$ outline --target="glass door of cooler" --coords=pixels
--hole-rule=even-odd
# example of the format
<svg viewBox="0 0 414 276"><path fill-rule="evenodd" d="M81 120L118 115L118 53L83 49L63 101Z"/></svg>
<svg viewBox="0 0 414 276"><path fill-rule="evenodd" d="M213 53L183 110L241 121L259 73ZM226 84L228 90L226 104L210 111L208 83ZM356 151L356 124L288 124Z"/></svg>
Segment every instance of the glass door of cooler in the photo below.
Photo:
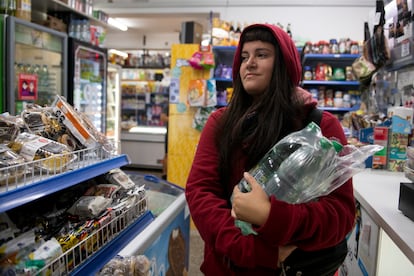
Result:
<svg viewBox="0 0 414 276"><path fill-rule="evenodd" d="M106 93L107 73L107 59L106 50L70 38L69 48L69 75L70 77L68 101L78 110L86 115L99 132L105 133L106 129L106 111L107 97Z"/></svg>
<svg viewBox="0 0 414 276"><path fill-rule="evenodd" d="M7 15L6 20L5 36L6 48L5 62L6 66L6 91L5 95L6 101L6 111L13 115L18 114L24 109L27 104L37 104L43 106L52 104L56 95L67 96L67 34L60 32L23 20Z"/></svg>
<svg viewBox="0 0 414 276"><path fill-rule="evenodd" d="M107 138L113 141L117 152L120 153L120 105L121 81L122 68L121 66L109 63L107 73L107 105L106 134Z"/></svg>

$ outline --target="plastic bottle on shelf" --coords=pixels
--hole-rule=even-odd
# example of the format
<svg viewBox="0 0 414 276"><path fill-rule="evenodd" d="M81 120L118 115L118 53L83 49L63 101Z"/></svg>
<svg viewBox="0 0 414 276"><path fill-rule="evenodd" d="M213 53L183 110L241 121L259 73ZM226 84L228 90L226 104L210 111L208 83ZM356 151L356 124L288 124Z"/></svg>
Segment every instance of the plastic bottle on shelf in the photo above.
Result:
<svg viewBox="0 0 414 276"><path fill-rule="evenodd" d="M17 4L16 0L8 0L8 7L7 11L8 15L15 16L16 16Z"/></svg>
<svg viewBox="0 0 414 276"><path fill-rule="evenodd" d="M336 39L330 39L330 50L331 54L338 54L339 52L339 47L338 43Z"/></svg>
<svg viewBox="0 0 414 276"><path fill-rule="evenodd" d="M304 74L303 79L306 80L311 80L313 79L313 75L311 66L305 66L304 69Z"/></svg>

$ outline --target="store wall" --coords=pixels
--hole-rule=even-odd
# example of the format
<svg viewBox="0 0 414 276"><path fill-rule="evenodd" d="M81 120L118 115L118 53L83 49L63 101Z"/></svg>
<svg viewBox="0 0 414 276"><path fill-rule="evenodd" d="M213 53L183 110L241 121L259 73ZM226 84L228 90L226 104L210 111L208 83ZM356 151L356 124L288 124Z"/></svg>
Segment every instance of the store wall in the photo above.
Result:
<svg viewBox="0 0 414 276"><path fill-rule="evenodd" d="M331 38L350 38L354 40L363 40L364 36L363 29L364 22L368 20L369 15L374 9L376 1L372 1L372 7L360 6L353 7L347 6L286 6L230 7L215 8L212 12L220 14L221 19L235 23L248 24L257 22L264 23L280 23L285 26L290 22L294 40L301 41L311 41L328 40ZM169 49L172 44L179 43L179 33L153 33L150 29L143 31L139 31L131 29L127 32L109 31L107 35L106 47L111 48L123 49L146 48ZM208 14L211 8L190 8L177 10L169 8L168 12L179 14L191 11L196 12L204 12ZM199 22L205 26L207 22Z"/></svg>

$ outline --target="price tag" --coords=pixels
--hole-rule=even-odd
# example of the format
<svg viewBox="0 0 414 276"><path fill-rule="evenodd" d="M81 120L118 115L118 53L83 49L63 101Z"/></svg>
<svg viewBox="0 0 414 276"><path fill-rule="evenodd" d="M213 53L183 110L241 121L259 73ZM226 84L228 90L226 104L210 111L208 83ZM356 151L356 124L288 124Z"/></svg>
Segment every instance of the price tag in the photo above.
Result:
<svg viewBox="0 0 414 276"><path fill-rule="evenodd" d="M401 48L401 57L405 57L409 55L410 55L410 43L408 42L404 42L406 43L402 43Z"/></svg>

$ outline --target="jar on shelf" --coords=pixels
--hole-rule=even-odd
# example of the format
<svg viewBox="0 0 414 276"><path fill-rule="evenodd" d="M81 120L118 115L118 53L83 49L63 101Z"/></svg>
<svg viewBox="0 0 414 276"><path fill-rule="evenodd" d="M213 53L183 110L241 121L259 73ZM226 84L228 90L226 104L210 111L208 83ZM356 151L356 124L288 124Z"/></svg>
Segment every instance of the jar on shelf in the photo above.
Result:
<svg viewBox="0 0 414 276"><path fill-rule="evenodd" d="M343 96L343 107L346 108L350 108L351 106L351 99L350 94L346 93L344 93Z"/></svg>
<svg viewBox="0 0 414 276"><path fill-rule="evenodd" d="M313 79L313 75L311 66L305 66L304 69L304 77L303 75L304 80L311 80Z"/></svg>
<svg viewBox="0 0 414 276"><path fill-rule="evenodd" d="M346 53L346 40L345 38L341 38L339 42L339 53L342 54Z"/></svg>
<svg viewBox="0 0 414 276"><path fill-rule="evenodd" d="M331 54L338 54L339 52L339 47L338 43L336 39L331 39L329 44L330 46L330 50Z"/></svg>
<svg viewBox="0 0 414 276"><path fill-rule="evenodd" d="M309 42L306 42L303 48L304 55L305 54L309 54L313 52L313 46L312 42L308 41Z"/></svg>
<svg viewBox="0 0 414 276"><path fill-rule="evenodd" d="M333 103L334 107L341 108L343 107L343 92L338 90L339 91L335 91L335 93Z"/></svg>
<svg viewBox="0 0 414 276"><path fill-rule="evenodd" d="M330 49L329 44L327 41L320 41L319 44L319 52L322 54L328 54L330 53Z"/></svg>
<svg viewBox="0 0 414 276"><path fill-rule="evenodd" d="M352 41L351 43L350 50L350 54L359 54L359 46L357 41Z"/></svg>
<svg viewBox="0 0 414 276"><path fill-rule="evenodd" d="M355 77L353 73L352 68L351 66L347 66L345 69L346 81L351 81L355 80Z"/></svg>

